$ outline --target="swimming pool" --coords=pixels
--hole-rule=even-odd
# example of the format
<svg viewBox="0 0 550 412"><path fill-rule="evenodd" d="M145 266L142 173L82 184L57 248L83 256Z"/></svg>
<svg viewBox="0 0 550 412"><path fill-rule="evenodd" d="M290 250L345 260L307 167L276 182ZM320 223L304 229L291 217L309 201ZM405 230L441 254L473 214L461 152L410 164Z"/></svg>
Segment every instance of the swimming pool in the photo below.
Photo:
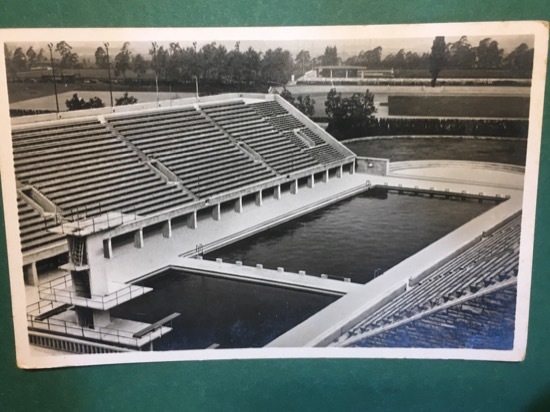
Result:
<svg viewBox="0 0 550 412"><path fill-rule="evenodd" d="M484 202L442 199L417 196L390 194L384 191L377 190L366 192L263 232L207 254L204 258L211 259L220 258L228 262L242 261L248 265L262 264L266 268L284 267L288 271L297 272L304 269L310 275L326 274L337 277L349 277L354 282L365 283L415 253L494 206L493 202Z"/></svg>

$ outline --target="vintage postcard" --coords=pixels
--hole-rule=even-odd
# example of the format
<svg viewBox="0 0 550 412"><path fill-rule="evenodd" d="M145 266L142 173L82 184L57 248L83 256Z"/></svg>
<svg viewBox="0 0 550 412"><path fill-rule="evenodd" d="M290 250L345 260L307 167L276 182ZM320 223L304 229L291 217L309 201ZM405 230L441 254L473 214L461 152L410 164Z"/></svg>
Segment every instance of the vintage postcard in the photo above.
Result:
<svg viewBox="0 0 550 412"><path fill-rule="evenodd" d="M218 28L182 29L50 29L0 30L5 65L0 65L1 172L18 366L40 368L114 363L208 359L326 357L438 358L521 361L526 351L538 171L549 27L540 21L387 26Z"/></svg>

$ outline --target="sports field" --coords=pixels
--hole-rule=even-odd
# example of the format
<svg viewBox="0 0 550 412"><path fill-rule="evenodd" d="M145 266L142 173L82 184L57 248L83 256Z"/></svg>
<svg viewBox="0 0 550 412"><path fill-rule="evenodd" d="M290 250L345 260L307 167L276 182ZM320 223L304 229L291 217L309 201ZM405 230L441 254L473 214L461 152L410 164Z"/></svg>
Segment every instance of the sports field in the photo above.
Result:
<svg viewBox="0 0 550 412"><path fill-rule="evenodd" d="M350 142L343 142L348 148L360 156L388 158L393 162L411 160L456 160L489 162L511 164L525 166L527 139L491 139L473 138L439 137L414 138L410 137L387 137L378 139L357 140Z"/></svg>

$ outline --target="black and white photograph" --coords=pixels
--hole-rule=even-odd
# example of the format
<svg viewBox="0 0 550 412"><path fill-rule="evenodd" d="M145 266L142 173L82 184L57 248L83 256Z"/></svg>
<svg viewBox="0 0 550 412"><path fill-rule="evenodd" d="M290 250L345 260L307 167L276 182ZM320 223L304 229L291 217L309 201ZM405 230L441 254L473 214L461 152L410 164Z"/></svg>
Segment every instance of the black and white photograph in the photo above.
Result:
<svg viewBox="0 0 550 412"><path fill-rule="evenodd" d="M549 29L539 22L510 22L371 26L163 29L2 29L4 64L0 70L1 174L18 366L26 369L113 363L210 359L325 357L435 358L522 361L526 351L537 184Z"/></svg>

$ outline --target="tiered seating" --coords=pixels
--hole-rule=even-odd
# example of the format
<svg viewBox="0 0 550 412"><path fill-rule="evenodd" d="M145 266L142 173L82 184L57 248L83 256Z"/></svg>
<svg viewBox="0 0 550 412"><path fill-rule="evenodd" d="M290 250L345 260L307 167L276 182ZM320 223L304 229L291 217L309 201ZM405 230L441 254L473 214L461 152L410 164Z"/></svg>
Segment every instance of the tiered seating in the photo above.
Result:
<svg viewBox="0 0 550 412"><path fill-rule="evenodd" d="M326 143L324 139L323 139L313 131L306 127L303 128L299 131L304 134L312 140L315 144L316 145L321 145Z"/></svg>
<svg viewBox="0 0 550 412"><path fill-rule="evenodd" d="M417 284L368 316L348 333L348 337L372 331L426 312L461 297L473 296L481 290L516 277L519 263L519 242L521 226L521 216L517 216L485 238L478 242L470 248L436 270Z"/></svg>
<svg viewBox="0 0 550 412"><path fill-rule="evenodd" d="M281 116L273 117L267 119L270 124L276 129L281 131L299 129L305 126L297 119L293 116L289 114Z"/></svg>
<svg viewBox="0 0 550 412"><path fill-rule="evenodd" d="M267 101L265 102L256 103L249 105L261 116L267 119L272 124L274 128L284 133L292 130L296 130L305 135L307 139L311 141L313 145L321 145L326 143L326 141L316 133L310 129L298 119L291 115L285 108L275 101Z"/></svg>
<svg viewBox="0 0 550 412"><path fill-rule="evenodd" d="M78 122L27 129L13 132L14 157L16 177L23 183L31 184L60 208L67 217L76 214L91 216L108 211L134 212L138 214L148 214L179 205L191 201L191 197L178 188L167 184L146 165L141 162L137 154L103 125L96 121Z"/></svg>
<svg viewBox="0 0 550 412"><path fill-rule="evenodd" d="M265 121L250 105L246 105L241 101L236 103L204 107L200 108L206 113L221 127L234 138L242 141L260 155L267 164L279 173L283 174L313 166L318 164L312 157L302 151L290 139L273 128L271 124Z"/></svg>
<svg viewBox="0 0 550 412"><path fill-rule="evenodd" d="M56 225L53 217L46 218L39 213L26 202L22 197L17 196L18 207L19 225L20 229L22 252L26 252L33 249L37 249L43 247L56 243L62 242L65 238L66 235L51 233L46 230L46 227Z"/></svg>
<svg viewBox="0 0 550 412"><path fill-rule="evenodd" d="M199 197L206 197L242 186L256 183L276 175L264 165L255 161L235 145L226 135L201 113L193 108L186 108L167 111L163 110L152 112L111 118L109 122L119 133L128 139L143 153L160 161L181 179L185 186Z"/></svg>
<svg viewBox="0 0 550 412"><path fill-rule="evenodd" d="M473 298L464 305L459 304L448 307L395 327L383 330L352 342L346 346L363 347L404 347L427 348L464 348L508 350L513 348L516 301L517 291L516 284L512 284L488 293Z"/></svg>
<svg viewBox="0 0 550 412"><path fill-rule="evenodd" d="M254 109L255 109L260 116L265 117L271 117L280 115L284 115L288 114L285 108L275 101L264 101L262 102L256 103L249 105Z"/></svg>
<svg viewBox="0 0 550 412"><path fill-rule="evenodd" d="M325 164L326 164L346 158L336 149L328 144L323 144L307 149L307 152L319 162Z"/></svg>

